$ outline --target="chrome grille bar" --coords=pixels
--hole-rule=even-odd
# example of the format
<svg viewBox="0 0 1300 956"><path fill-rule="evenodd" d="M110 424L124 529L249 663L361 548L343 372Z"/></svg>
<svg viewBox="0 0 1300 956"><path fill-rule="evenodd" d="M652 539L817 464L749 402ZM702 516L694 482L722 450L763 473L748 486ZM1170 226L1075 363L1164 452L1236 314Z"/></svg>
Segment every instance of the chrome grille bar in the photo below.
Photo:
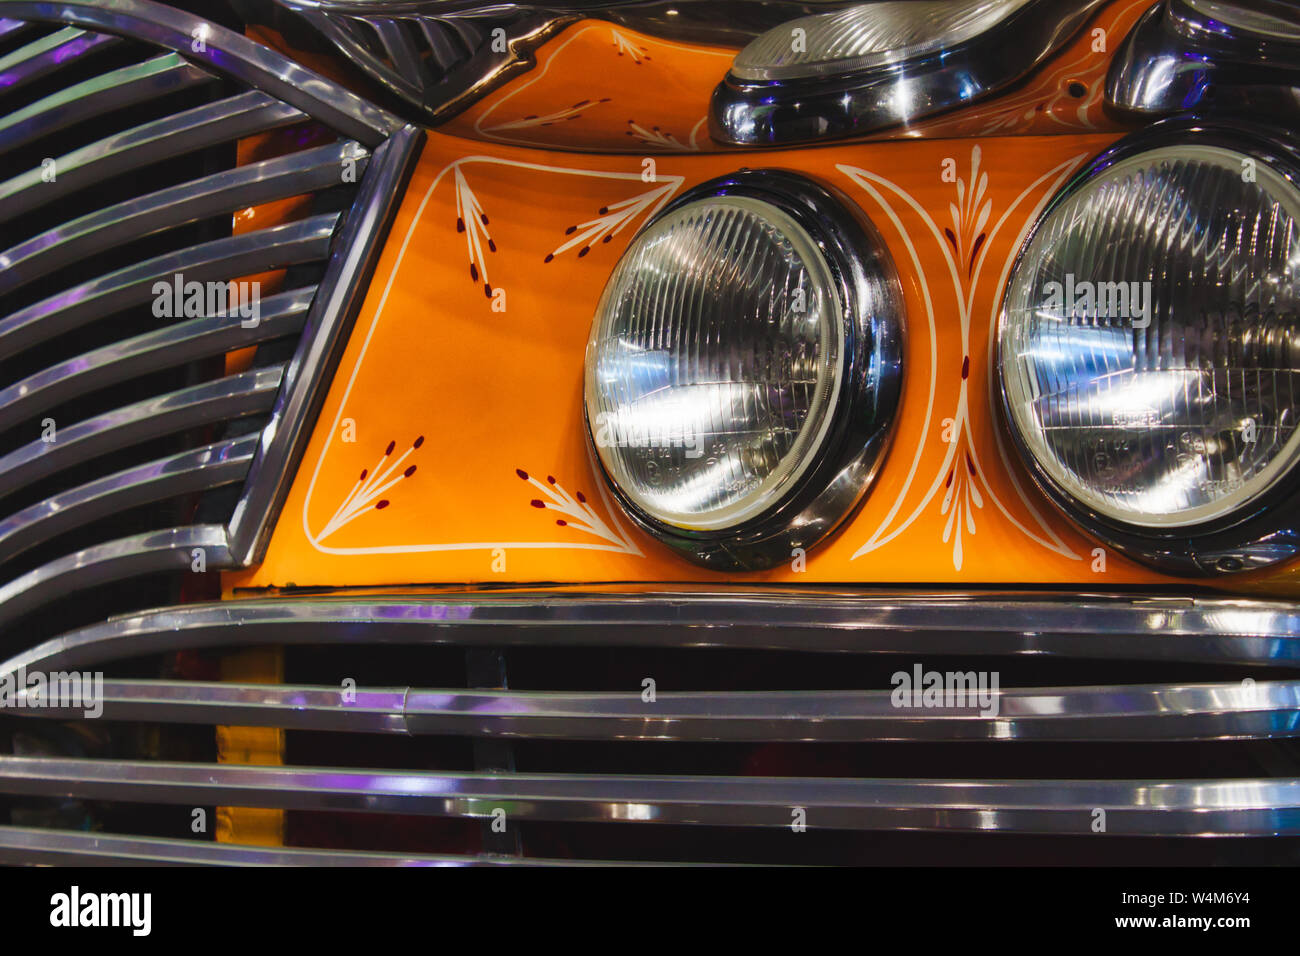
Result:
<svg viewBox="0 0 1300 956"><path fill-rule="evenodd" d="M982 592L849 594L811 589L780 592L740 588L729 592L602 594L536 591L394 596L311 597L236 601L156 609L114 619L56 637L0 665L0 671L78 666L150 653L207 647L235 647L259 644L396 644L483 646L681 647L792 650L822 653L899 653L912 655L1037 656L1089 659L1215 662L1300 667L1300 609L1293 603L1238 599L1073 595L1062 597Z"/></svg>
<svg viewBox="0 0 1300 956"><path fill-rule="evenodd" d="M34 545L70 530L136 506L243 481L258 446L258 435L251 434L215 443L125 470L51 496L0 521L0 562L6 561Z"/></svg>
<svg viewBox="0 0 1300 956"><path fill-rule="evenodd" d="M77 62L94 53L104 50L121 42L119 37L67 27L35 41L0 58L0 93L8 93L34 80L47 76L62 68Z"/></svg>
<svg viewBox="0 0 1300 956"><path fill-rule="evenodd" d="M274 399L283 373L283 366L278 365L245 372L145 400L58 430L57 442L47 443L38 439L0 458L0 496L11 494L26 484L113 450L197 426L268 411Z"/></svg>
<svg viewBox="0 0 1300 956"><path fill-rule="evenodd" d="M1300 736L1300 682L1273 681L1171 685L1132 685L1002 689L991 693L987 715L973 699L963 707L895 706L891 691L786 691L661 693L650 703L638 693L588 693L481 691L459 689L357 688L345 694L340 687L149 680L108 680L100 696L103 719L273 727L316 731L603 740L688 741L840 741L1043 740L1076 741L1258 739ZM15 711L19 715L64 720L83 716L79 708L52 704ZM29 696L21 688L14 693L15 707L24 708Z"/></svg>
<svg viewBox="0 0 1300 956"><path fill-rule="evenodd" d="M303 220L184 248L126 267L84 283L0 319L0 358L8 357L24 349L127 308L151 302L155 297L153 286L160 281L170 282L182 275L185 282L227 281L241 276L326 257L339 213L326 213Z"/></svg>
<svg viewBox="0 0 1300 956"><path fill-rule="evenodd" d="M483 855L385 853L250 845L22 827L0 826L0 863L92 866L101 865L337 866L354 867L473 866L623 866L630 864L621 862L555 860Z"/></svg>
<svg viewBox="0 0 1300 956"><path fill-rule="evenodd" d="M0 587L0 629L38 606L77 591L137 576L170 570L189 571L192 567L194 549L202 550L206 567L217 569L231 566L225 527L220 525L190 525L184 527L140 534L90 547L47 563Z"/></svg>
<svg viewBox="0 0 1300 956"><path fill-rule="evenodd" d="M304 67L260 45L241 34L163 4L142 0L61 0L55 5L42 0L6 0L5 12L9 17L72 24L89 29L129 35L136 39L174 50L216 71L230 75L308 113L344 135L374 147L401 128L401 123L392 115ZM195 49L194 32L202 28L207 39L202 49Z"/></svg>
<svg viewBox="0 0 1300 956"><path fill-rule="evenodd" d="M364 170L369 155L354 143L347 141L229 170L110 206L54 227L0 254L0 295L117 244L125 237L136 238L219 214L270 201L306 194L338 184L345 161L355 161L358 174Z"/></svg>
<svg viewBox="0 0 1300 956"><path fill-rule="evenodd" d="M99 115L205 82L212 82L217 78L172 52L144 62L123 67L67 87L0 118L0 155L17 147Z"/></svg>
<svg viewBox="0 0 1300 956"><path fill-rule="evenodd" d="M305 120L307 115L256 90L165 117L100 140L55 159L57 178L52 182L42 181L42 168L31 169L0 184L0 222L6 222L46 204L113 177L179 155Z"/></svg>
<svg viewBox="0 0 1300 956"><path fill-rule="evenodd" d="M1106 810L1107 835L1264 836L1300 834L1300 779L1265 779L1160 781L1136 780L930 780L595 774L487 774L199 764L66 758L0 757L0 792L36 796L139 802L413 814L478 818L504 808L513 820L655 823L782 828L791 826L793 808L803 808L809 827L853 830L906 829L1089 834L1098 808Z"/></svg>
<svg viewBox="0 0 1300 956"><path fill-rule="evenodd" d="M111 344L67 360L0 390L0 431L32 419L36 412L85 393L142 375L300 332L315 292L315 286L273 296L261 301L257 325L246 328L239 313L187 320Z"/></svg>

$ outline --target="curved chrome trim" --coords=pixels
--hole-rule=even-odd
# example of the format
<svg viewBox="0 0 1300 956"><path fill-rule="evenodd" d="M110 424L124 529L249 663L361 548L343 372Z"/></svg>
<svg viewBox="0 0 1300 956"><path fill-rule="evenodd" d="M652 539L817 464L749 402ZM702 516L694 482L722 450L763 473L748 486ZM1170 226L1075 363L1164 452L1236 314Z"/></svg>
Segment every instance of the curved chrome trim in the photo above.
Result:
<svg viewBox="0 0 1300 956"><path fill-rule="evenodd" d="M515 857L495 855L410 854L234 844L200 840L176 839L26 827L0 826L0 863L24 865L148 865L290 866L355 867L475 866L675 866L683 864L657 864Z"/></svg>
<svg viewBox="0 0 1300 956"><path fill-rule="evenodd" d="M401 125L395 117L304 67L235 32L171 7L146 0L62 0L54 4L38 0L5 0L5 14L17 18L75 24L90 29L123 34L173 50L268 93L367 146L376 146ZM206 39L202 49L195 49L196 30Z"/></svg>
<svg viewBox="0 0 1300 956"><path fill-rule="evenodd" d="M201 83L215 81L216 77L186 61L177 54L168 53L141 63L129 65L62 89L0 118L0 155L21 145L97 116Z"/></svg>
<svg viewBox="0 0 1300 956"><path fill-rule="evenodd" d="M275 365L229 376L135 403L59 429L56 442L48 443L39 438L0 458L0 498L8 496L27 484L110 451L197 426L268 411L281 382L283 366Z"/></svg>
<svg viewBox="0 0 1300 956"><path fill-rule="evenodd" d="M32 81L43 78L67 66L81 62L86 56L105 50L119 43L119 37L66 27L16 50L0 59L0 89L8 93Z"/></svg>
<svg viewBox="0 0 1300 956"><path fill-rule="evenodd" d="M218 525L193 525L180 528L150 532L100 544L49 562L0 587L0 626L6 626L30 610L71 593L128 578L168 570L191 570L194 558L192 550L201 548L208 570L231 567L225 527Z"/></svg>
<svg viewBox="0 0 1300 956"><path fill-rule="evenodd" d="M743 79L730 72L713 93L709 113L710 135L717 141L739 145L763 145L803 142L859 135L910 122L985 98L1027 75L1053 55L1086 21L1104 0L1036 0L1011 14L990 29L968 41L933 53L856 72L794 80L760 81Z"/></svg>
<svg viewBox="0 0 1300 956"><path fill-rule="evenodd" d="M828 428L819 446L809 452L811 465L785 493L769 502L760 514L735 527L711 532L684 530L660 521L632 500L609 474L587 419L588 447L605 482L628 516L641 528L689 560L717 570L761 570L790 560L794 549L810 549L833 532L868 493L889 442L903 376L903 292L887 247L869 220L841 193L796 174L770 169L736 171L692 188L668 205L642 229L693 204L718 196L742 196L765 203L788 215L813 241L832 277L842 312L843 385L827 414Z"/></svg>
<svg viewBox="0 0 1300 956"><path fill-rule="evenodd" d="M1118 110L1144 118L1194 111L1200 114L1235 118L1248 113L1270 122L1300 122L1300 41L1255 32L1222 19L1209 19L1185 0L1163 0L1143 15L1111 60L1105 84L1107 103ZM1294 5L1286 4L1286 11L1295 17Z"/></svg>
<svg viewBox="0 0 1300 956"><path fill-rule="evenodd" d="M1222 576L1279 565L1300 554L1300 468L1295 468L1230 513L1200 523L1164 527L1133 524L1105 514L1078 499L1041 464L1015 423L1001 361L994 361L995 392L1000 408L1001 425L1037 487L1063 514L1089 534L1132 559L1167 574L1188 577ZM1007 280L1009 288L1039 230L1066 202L1116 163L1159 148L1202 145L1216 147L1268 166L1300 194L1300 138L1247 121L1218 118L1177 117L1156 122L1114 143L1080 170L1052 197L1024 239ZM998 349L1007 323L1004 294L993 346ZM1169 210L1156 207L1155 219Z"/></svg>
<svg viewBox="0 0 1300 956"><path fill-rule="evenodd" d="M239 276L326 257L339 213L325 213L314 217L188 247L127 266L61 292L0 319L0 359L7 358L24 349L107 316L119 310L152 301L154 282L171 281L179 274L189 281L229 280Z"/></svg>
<svg viewBox="0 0 1300 956"><path fill-rule="evenodd" d="M30 547L66 531L139 505L241 481L246 475L257 445L257 435L248 435L211 444L125 470L53 495L0 521L0 564Z"/></svg>
<svg viewBox="0 0 1300 956"><path fill-rule="evenodd" d="M1103 741L1270 739L1300 736L1300 681L1279 681L993 689L982 705L943 707L895 706L891 690L662 692L648 704L637 690L628 694L361 687L345 696L338 686L210 683L166 680L108 680L98 695L102 719L272 727L314 731L595 740L792 742L1014 740ZM84 708L44 704L14 711L21 716L63 720L83 718ZM15 702L28 695L20 685Z"/></svg>
<svg viewBox="0 0 1300 956"><path fill-rule="evenodd" d="M241 567L260 561L318 414L361 305L424 140L424 132L408 126L397 131L374 152L355 199L342 222L295 353L285 369L283 385L273 407L244 490L229 522L231 554Z"/></svg>
<svg viewBox="0 0 1300 956"><path fill-rule="evenodd" d="M277 0L280 6L300 17L376 83L416 111L415 117L425 123L439 123L461 111L511 77L533 66L533 51L562 28L578 20L579 16L554 9L514 3L439 3L436 8L396 9L397 3L375 3L364 9L337 10L298 0ZM430 52L430 62L426 62L402 26L401 19L418 28ZM491 41L494 30L504 31L504 50ZM453 33L466 52L458 51L441 30ZM372 49L372 42L382 49L391 62ZM371 44L361 31L374 31Z"/></svg>
<svg viewBox="0 0 1300 956"><path fill-rule="evenodd" d="M44 183L39 166L0 183L0 222L5 222L114 176L178 155L305 120L307 115L256 90L180 112L107 137L56 158L57 179Z"/></svg>
<svg viewBox="0 0 1300 956"><path fill-rule="evenodd" d="M820 589L781 590L736 589L723 591L615 594L533 591L227 601L156 609L120 617L58 636L0 663L0 671L62 669L181 649L279 644L362 644L381 643L480 646L543 645L554 646L736 648L817 652L1058 656L1063 658L1264 664L1300 668L1300 604L1241 599L1012 594L989 592L847 593Z"/></svg>
<svg viewBox="0 0 1300 956"><path fill-rule="evenodd" d="M133 239L215 215L274 200L296 196L337 185L345 161L355 162L359 176L365 170L370 154L353 142L342 142L224 171L121 202L61 224L0 253L0 294L4 294L46 274L111 247L128 237Z"/></svg>
<svg viewBox="0 0 1300 956"><path fill-rule="evenodd" d="M258 325L245 328L240 314L212 316L184 321L114 343L64 361L0 390L0 431L30 420L40 411L77 396L142 375L300 332L316 289L311 287L275 295L261 301Z"/></svg>
<svg viewBox="0 0 1300 956"><path fill-rule="evenodd" d="M243 806L480 818L507 802L513 820L656 823L788 828L793 807L805 808L809 827L855 830L904 829L1090 834L1096 808L1106 809L1108 835L1229 836L1300 835L1300 778L1163 781L1133 780L930 780L582 774L462 773L415 771L360 771L344 768L301 768L62 758L0 757L0 793L145 803Z"/></svg>

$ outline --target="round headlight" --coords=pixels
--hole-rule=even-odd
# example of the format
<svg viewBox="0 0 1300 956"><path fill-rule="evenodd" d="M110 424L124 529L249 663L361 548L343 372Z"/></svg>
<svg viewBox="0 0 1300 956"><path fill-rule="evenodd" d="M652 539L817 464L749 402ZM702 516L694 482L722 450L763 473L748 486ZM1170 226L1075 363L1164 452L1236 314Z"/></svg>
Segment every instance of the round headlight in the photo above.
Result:
<svg viewBox="0 0 1300 956"><path fill-rule="evenodd" d="M898 286L878 238L831 194L796 176L767 172L737 174L692 190L653 219L623 253L599 301L586 353L585 410L597 456L620 502L640 524L693 558L718 567L766 567L826 534L860 496L883 442L899 385Z"/></svg>
<svg viewBox="0 0 1300 956"><path fill-rule="evenodd" d="M1256 513L1278 495L1300 459L1300 198L1293 163L1284 150L1242 152L1243 138L1189 127L1171 142L1167 129L1135 138L1103 156L1054 199L1032 233L1009 278L1000 331L1000 373L1011 428L1049 491L1101 529L1166 540L1163 544L1129 549L1153 557L1183 556L1202 570L1233 570L1255 563L1245 552L1233 557L1231 540L1214 535Z"/></svg>

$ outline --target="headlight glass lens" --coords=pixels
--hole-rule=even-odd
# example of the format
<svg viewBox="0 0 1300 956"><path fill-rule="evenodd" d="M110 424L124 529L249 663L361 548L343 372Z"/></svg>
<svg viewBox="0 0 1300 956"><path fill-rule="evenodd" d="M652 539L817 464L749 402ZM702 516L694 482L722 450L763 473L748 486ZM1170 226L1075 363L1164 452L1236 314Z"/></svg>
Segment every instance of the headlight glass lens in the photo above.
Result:
<svg viewBox="0 0 1300 956"><path fill-rule="evenodd" d="M1010 277L1000 334L1001 371L1011 424L1052 482L1090 510L1112 520L1140 527L1171 529L1212 521L1247 507L1300 461L1300 436L1296 424L1300 387L1300 193L1271 166L1223 147L1190 144L1157 148L1117 161L1054 205L1037 228Z"/></svg>
<svg viewBox="0 0 1300 956"><path fill-rule="evenodd" d="M813 239L794 219L776 206L745 196L724 195L689 203L656 219L633 241L618 264L599 303L587 349L585 393L589 426L602 464L621 491L649 517L679 528L702 531L732 529L769 508L804 474L827 432L844 373L844 311L831 271Z"/></svg>
<svg viewBox="0 0 1300 956"><path fill-rule="evenodd" d="M1030 0L886 0L796 19L763 33L739 52L730 71L734 77L754 81L771 81L848 73L912 59L959 45L989 30Z"/></svg>

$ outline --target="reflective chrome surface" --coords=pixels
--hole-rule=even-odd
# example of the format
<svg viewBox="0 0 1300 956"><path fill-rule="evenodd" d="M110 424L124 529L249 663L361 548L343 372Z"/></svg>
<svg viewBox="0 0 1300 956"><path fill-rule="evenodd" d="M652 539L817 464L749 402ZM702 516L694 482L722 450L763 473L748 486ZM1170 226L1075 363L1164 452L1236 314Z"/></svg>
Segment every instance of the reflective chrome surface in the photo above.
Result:
<svg viewBox="0 0 1300 956"><path fill-rule="evenodd" d="M1300 449L1293 379L1300 377L1296 307L1300 238L1300 146L1280 133L1249 122L1189 118L1161 121L1120 141L1094 160L1052 199L1019 252L999 324L999 383L1011 435L1039 486L1061 509L1102 541L1160 570L1190 576L1232 573L1274 565L1300 554L1300 489L1295 480ZM1147 302L1141 317L1114 291L1130 287ZM1093 306L1072 288L1097 289ZM1040 415L1037 434L1027 422Z"/></svg>
<svg viewBox="0 0 1300 956"><path fill-rule="evenodd" d="M105 720L241 725L333 732L454 735L585 740L701 741L864 741L1047 740L1092 741L1257 739L1300 736L1300 681L1270 681L1176 685L1131 685L995 689L983 703L972 699L937 708L910 701L896 702L892 690L660 692L649 702L640 693L519 691L359 687L344 694L339 687L152 680L106 681L98 702ZM14 711L20 716L65 720L83 718L84 707L45 705ZM20 702L29 695L19 688L14 699Z"/></svg>
<svg viewBox="0 0 1300 956"><path fill-rule="evenodd" d="M816 826L843 829L1003 830L1030 833L1091 833L1094 808L1107 808L1107 834L1227 836L1300 834L1300 779L1151 781L1143 780L926 780L589 774L491 774L303 768L48 758L0 757L0 793L192 805L222 805L448 816L490 816L494 807L509 801L512 819L766 827L790 827L792 807L802 807Z"/></svg>
<svg viewBox="0 0 1300 956"><path fill-rule="evenodd" d="M613 494L638 525L692 561L721 570L756 570L789 560L794 549L812 547L833 531L867 492L887 446L901 388L903 340L903 295L891 257L873 225L837 192L796 175L767 169L737 172L696 186L668 205L650 225L689 214L696 205L739 200L787 221L803 236L804 255L820 282L809 284L799 323L819 316L831 331L804 341L792 334L755 345L756 330L787 308L784 298L764 290L764 277L749 271L725 271L697 262L683 272L667 297L620 287L617 269L600 307L625 308L626 330L609 336L614 356L589 346L585 391L588 436ZM612 414L628 407L640 388L656 396L672 392L662 383L687 386L694 374L704 383L724 380L757 388L719 392L718 404L733 411L693 411L694 422L684 422L682 410L671 410L672 428L700 422L694 440L706 457L691 460L688 440L660 457L660 469L617 467L622 449L601 448L603 425L618 426L599 417L601 395L623 398ZM673 521L647 507L648 496L625 486L635 474L660 502L668 498L650 481L655 475L667 490L670 476L683 485L707 486L753 478L739 463L752 453L761 458L805 453L780 433L787 428L810 441L801 469L770 485L754 482L741 519L719 527ZM693 348L699 371L667 350L654 352L647 346L679 337L680 328L660 326L652 313L656 309L685 327L726 326L727 332L702 337L710 344ZM663 356L673 370L646 375L643 362L618 360L622 350L645 356ZM733 368L759 368L790 367L789 383L728 371ZM789 393L831 380L835 389L815 402ZM814 439L794 410L804 404L821 412ZM751 302L755 320L716 317ZM729 258L697 239L684 246L716 259ZM681 313L671 296L697 304L700 314ZM716 212L697 218L697 234L707 235ZM728 433L744 429L751 436L747 443L728 445ZM598 312L592 342L613 320ZM772 258L772 275L799 275ZM754 268L758 245L748 239L743 247L754 251L745 268ZM661 448L632 448L634 454L654 455ZM597 381L602 374L616 379L601 390ZM777 415L753 410L768 407L767 389ZM653 277L663 267L652 262L646 273ZM735 291L725 291L722 279L735 284ZM761 358L738 358L753 349Z"/></svg>
<svg viewBox="0 0 1300 956"><path fill-rule="evenodd" d="M828 63L825 71L785 66L764 50L792 40L791 29L805 29L804 43L813 43L820 24L828 24L827 36L836 36L835 26L858 16L849 12L821 14L801 27L797 21L774 28L767 40L757 41L754 49L742 55L712 96L709 131L718 141L740 145L782 144L854 136L912 121L979 100L1019 80L1041 64L1082 26L1104 0L1033 0L998 17L973 18L980 32L939 46L917 40L915 52L897 58L882 50L848 59L843 71ZM873 22L873 4L862 4L858 31L869 37L881 26ZM885 4L890 11L913 4Z"/></svg>
<svg viewBox="0 0 1300 956"><path fill-rule="evenodd" d="M1293 3L1262 0L1246 3L1229 0L1164 0L1144 15L1117 51L1106 78L1107 103L1123 112L1147 119L1195 110L1198 114L1230 117L1251 116L1293 127L1300 118L1300 21Z"/></svg>
<svg viewBox="0 0 1300 956"><path fill-rule="evenodd" d="M515 858L489 854L471 855L373 852L232 844L193 839L175 839L10 826L0 826L0 863L25 865L100 866L154 866L177 865L321 867L503 866L625 866L629 863L618 861L549 860L542 858Z"/></svg>
<svg viewBox="0 0 1300 956"><path fill-rule="evenodd" d="M25 557L0 571L0 618L10 622L49 599L111 580L185 566L192 535L204 540L211 568L250 562L273 519L360 301L422 135L383 110L243 36L150 0L75 0L57 5L13 0L5 4L5 34L35 37L3 58L0 71L15 82L40 72L50 89L60 73L45 63L50 52L71 60L99 38L130 53L94 77L84 68L70 82L0 119L0 152L29 157L51 133L75 146L52 158L58 175L46 181L44 166L10 174L0 185L0 219L9 238L0 254L0 352L9 372L0 385L0 432L9 446L0 460L0 497L13 500L13 513L0 513L0 561L8 562L59 535L71 553L61 558L44 551L36 568ZM301 265L310 279L290 279L289 291L259 298L256 322L232 302L214 305L211 290L195 311L158 313L157 282L224 286L232 280ZM265 203L331 192L328 210L229 236L231 216ZM303 130L272 145L268 158L234 166L236 142L293 125ZM224 502L205 509L186 497L243 481L237 507ZM75 400L81 421L59 414L57 440L26 428ZM130 533L108 543L96 521L119 511L131 515ZM218 379L225 354L255 346L251 369ZM196 88L220 80L222 98L204 102ZM74 276L68 287L49 293L54 276ZM151 171L160 166L159 186L150 191ZM25 288L40 281L39 299ZM166 169L199 170L187 177Z"/></svg>
<svg viewBox="0 0 1300 956"><path fill-rule="evenodd" d="M19 652L0 665L0 672L78 667L157 652L259 644L356 644L387 643L483 646L673 647L801 650L811 652L1042 656L1062 658L1300 665L1300 605L1247 599L972 592L849 593L818 589L746 590L602 593L530 591L389 596L287 597L161 608L120 617L59 636Z"/></svg>

